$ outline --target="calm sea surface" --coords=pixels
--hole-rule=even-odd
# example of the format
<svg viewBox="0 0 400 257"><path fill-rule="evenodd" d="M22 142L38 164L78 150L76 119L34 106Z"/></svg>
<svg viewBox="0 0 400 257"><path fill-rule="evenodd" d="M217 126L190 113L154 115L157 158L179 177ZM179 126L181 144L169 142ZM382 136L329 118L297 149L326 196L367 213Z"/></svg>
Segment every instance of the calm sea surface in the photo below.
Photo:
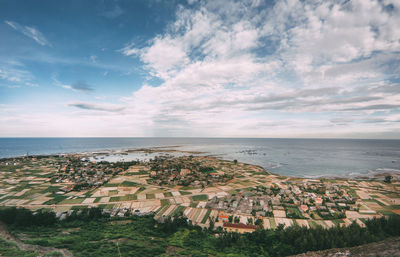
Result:
<svg viewBox="0 0 400 257"><path fill-rule="evenodd" d="M162 146L178 146L183 150L189 150L204 151L228 160L236 159L240 161L259 165L274 173L306 177L323 176L350 176L369 175L382 171L400 172L400 140L370 140L348 139L263 139L197 138L0 138L0 158L27 155L79 152L87 152L110 149L115 150Z"/></svg>

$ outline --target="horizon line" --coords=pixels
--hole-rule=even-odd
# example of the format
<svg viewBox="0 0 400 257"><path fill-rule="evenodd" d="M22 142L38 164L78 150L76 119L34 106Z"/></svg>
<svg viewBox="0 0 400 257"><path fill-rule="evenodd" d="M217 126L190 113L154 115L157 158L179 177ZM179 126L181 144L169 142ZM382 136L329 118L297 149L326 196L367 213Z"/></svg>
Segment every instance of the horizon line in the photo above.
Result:
<svg viewBox="0 0 400 257"><path fill-rule="evenodd" d="M161 139L165 139L169 138L174 139L191 139L189 138L196 139L323 139L332 140L336 139L343 140L400 140L400 136L399 138L364 138L342 137L200 137L194 136L178 137L170 136L166 137L158 136L144 136L140 137L124 136L97 136L92 137L88 136L68 136L62 137L64 136L44 137L34 137L36 136L31 137L23 136L11 137L7 137L0 136L0 139L56 139L60 138L67 139L83 139L85 138L90 139L90 138L94 139L109 138L109 139L128 138L132 139L134 138L141 139L152 138L157 139L157 138Z"/></svg>

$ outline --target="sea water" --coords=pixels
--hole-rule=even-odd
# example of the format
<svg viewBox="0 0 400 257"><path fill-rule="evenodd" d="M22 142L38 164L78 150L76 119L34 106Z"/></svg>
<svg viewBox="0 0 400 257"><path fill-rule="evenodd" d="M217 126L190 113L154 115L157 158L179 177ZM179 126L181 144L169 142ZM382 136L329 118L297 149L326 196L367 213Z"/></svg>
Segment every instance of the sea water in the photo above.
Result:
<svg viewBox="0 0 400 257"><path fill-rule="evenodd" d="M0 138L0 158L11 157L26 155L51 154L81 152L90 152L108 150L135 149L153 147L175 147L174 149L193 151L199 151L225 159L239 161L259 165L272 172L284 175L307 177L330 176L350 177L355 176L367 176L379 172L400 172L400 140L337 139L288 139L254 138Z"/></svg>

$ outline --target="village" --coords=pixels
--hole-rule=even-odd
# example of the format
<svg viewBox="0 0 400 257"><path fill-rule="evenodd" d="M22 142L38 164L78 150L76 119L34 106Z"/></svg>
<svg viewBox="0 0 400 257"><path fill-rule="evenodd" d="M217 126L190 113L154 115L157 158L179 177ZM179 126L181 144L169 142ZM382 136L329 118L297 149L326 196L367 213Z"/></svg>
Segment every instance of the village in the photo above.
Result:
<svg viewBox="0 0 400 257"><path fill-rule="evenodd" d="M379 180L321 179L312 179L281 176L269 173L261 167L234 161L223 160L212 156L185 155L178 157L157 157L147 161L135 161L119 163L91 160L85 154L68 154L70 155L30 156L0 160L0 206L16 206L35 210L45 208L55 210L58 219L64 219L83 208L98 207L113 217L123 217L131 215L152 215L160 221L178 215L184 215L194 225L243 233L251 232L260 227L273 230L279 226L291 226L296 225L310 227L320 226L324 227L347 226L356 221L362 227L366 219L393 214L400 214L400 181L394 180L389 183Z"/></svg>

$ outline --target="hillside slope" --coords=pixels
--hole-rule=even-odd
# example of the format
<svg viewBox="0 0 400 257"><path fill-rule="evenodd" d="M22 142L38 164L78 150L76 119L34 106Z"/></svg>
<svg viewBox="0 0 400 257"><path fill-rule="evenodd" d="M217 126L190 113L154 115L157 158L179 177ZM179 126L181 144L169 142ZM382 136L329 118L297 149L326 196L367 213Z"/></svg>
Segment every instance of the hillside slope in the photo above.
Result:
<svg viewBox="0 0 400 257"><path fill-rule="evenodd" d="M393 238L389 238L385 240L378 242L371 243L354 247L346 248L337 248L321 251L309 252L297 255L291 256L292 257L340 257L344 256L359 257L400 257L400 237Z"/></svg>

